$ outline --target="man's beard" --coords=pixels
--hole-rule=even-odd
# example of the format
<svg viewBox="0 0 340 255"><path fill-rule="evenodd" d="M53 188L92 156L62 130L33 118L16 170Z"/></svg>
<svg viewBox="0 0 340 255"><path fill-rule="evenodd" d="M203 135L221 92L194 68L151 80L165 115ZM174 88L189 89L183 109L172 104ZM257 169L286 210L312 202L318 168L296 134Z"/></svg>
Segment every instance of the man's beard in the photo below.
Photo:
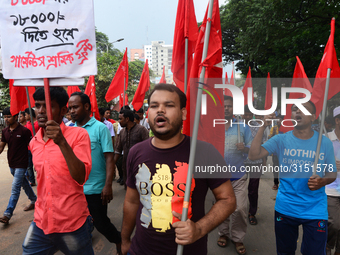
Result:
<svg viewBox="0 0 340 255"><path fill-rule="evenodd" d="M157 115L153 122L151 121L149 124L154 136L161 140L168 140L172 138L176 135L181 132L182 124L182 119L181 117L176 120L170 125L171 127L171 129L161 133L162 132L157 132L155 128L155 120L157 117ZM166 119L168 120L167 117Z"/></svg>

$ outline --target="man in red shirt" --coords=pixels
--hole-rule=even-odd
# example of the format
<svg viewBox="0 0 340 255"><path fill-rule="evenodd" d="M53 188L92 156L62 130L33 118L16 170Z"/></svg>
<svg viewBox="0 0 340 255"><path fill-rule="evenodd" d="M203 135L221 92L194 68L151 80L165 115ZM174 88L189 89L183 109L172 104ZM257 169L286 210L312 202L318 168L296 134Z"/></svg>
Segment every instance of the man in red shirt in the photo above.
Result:
<svg viewBox="0 0 340 255"><path fill-rule="evenodd" d="M35 102L38 123L41 128L29 144L32 152L34 165L37 172L37 179L38 183L37 190L38 197L33 221L30 226L23 244L23 254L54 254L58 249L66 254L94 254L92 249L91 232L93 228L92 218L89 213L85 196L83 192L83 185L88 178L92 166L91 157L91 145L88 133L82 128L65 126L62 120L67 110L68 95L64 89L60 87L50 87L52 115L52 120L48 120L47 115L44 88L39 88L33 95Z"/></svg>

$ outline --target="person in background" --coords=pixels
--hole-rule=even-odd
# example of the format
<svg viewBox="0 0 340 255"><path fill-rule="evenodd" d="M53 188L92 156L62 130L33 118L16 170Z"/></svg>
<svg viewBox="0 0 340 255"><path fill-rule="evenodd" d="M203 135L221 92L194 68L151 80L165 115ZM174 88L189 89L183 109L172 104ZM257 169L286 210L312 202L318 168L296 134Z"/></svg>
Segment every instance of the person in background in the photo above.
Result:
<svg viewBox="0 0 340 255"><path fill-rule="evenodd" d="M111 112L110 108L104 108L104 118L108 121L113 124L116 122L115 120L111 119Z"/></svg>
<svg viewBox="0 0 340 255"><path fill-rule="evenodd" d="M19 114L19 122L22 126L26 126L27 122L25 116L25 112L23 111L22 110Z"/></svg>
<svg viewBox="0 0 340 255"><path fill-rule="evenodd" d="M140 124L140 119L139 115L135 113L134 116L134 121L136 124Z"/></svg>
<svg viewBox="0 0 340 255"><path fill-rule="evenodd" d="M139 110L135 112L135 113L139 115L140 121L140 123L139 124L143 126L149 131L150 129L149 122L148 124L148 119L144 118L144 112L143 108L140 108Z"/></svg>
<svg viewBox="0 0 340 255"><path fill-rule="evenodd" d="M105 108L99 108L100 121L103 122L108 129L110 133L113 146L114 146L114 142L115 132L113 126L113 124L107 120L104 116L105 116Z"/></svg>
<svg viewBox="0 0 340 255"><path fill-rule="evenodd" d="M327 240L326 255L331 255L331 251L334 247L336 252L332 255L340 255L340 105L333 110L333 114L335 126L335 128L332 132L328 133L328 138L332 141L335 155L336 164L337 172L337 176L336 180L332 183L326 186L326 190L328 206L328 215L329 213L328 222L328 235Z"/></svg>
<svg viewBox="0 0 340 255"><path fill-rule="evenodd" d="M76 121L76 126L84 128L90 136L91 144L92 169L88 179L84 185L84 190L90 213L94 221L94 225L99 232L104 235L109 242L116 244L117 254L121 255L121 237L120 233L112 223L107 215L108 204L113 198L112 183L115 173L115 168L113 162L114 153L113 152L113 147L110 139L111 135L105 124L95 119L95 117L90 118L91 110L90 98L85 94L81 92L76 92L71 94L71 96L68 102L69 109L73 119Z"/></svg>
<svg viewBox="0 0 340 255"><path fill-rule="evenodd" d="M11 218L16 207L17 203L19 199L21 187L23 188L31 203L23 209L25 211L34 210L37 198L31 186L26 178L27 167L28 163L28 145L32 137L31 132L26 128L18 123L18 114L13 116L12 115L9 107L4 109L3 113L5 121L8 126L4 129L2 131L0 146L0 154L2 153L7 143L8 145L7 158L11 173L13 176L12 189L10 198L6 210L0 220L1 223L8 224Z"/></svg>

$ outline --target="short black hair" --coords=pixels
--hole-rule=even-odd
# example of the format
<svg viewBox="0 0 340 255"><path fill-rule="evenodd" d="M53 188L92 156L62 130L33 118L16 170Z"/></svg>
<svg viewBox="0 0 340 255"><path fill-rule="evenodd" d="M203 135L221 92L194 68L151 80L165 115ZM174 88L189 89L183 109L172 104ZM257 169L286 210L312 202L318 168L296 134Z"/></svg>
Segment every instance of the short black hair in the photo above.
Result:
<svg viewBox="0 0 340 255"><path fill-rule="evenodd" d="M307 103L311 104L312 108L312 112L310 113L315 114L316 112L316 107L314 103L310 100L305 103ZM293 106L296 104L294 104L290 107L293 108Z"/></svg>
<svg viewBox="0 0 340 255"><path fill-rule="evenodd" d="M58 103L59 107L60 108L61 108L67 105L69 97L65 89L61 87L57 87L52 86L54 87L50 87L50 94L51 100L55 100ZM33 95L33 97L35 101L40 100L45 100L45 94L44 87L39 87L35 92Z"/></svg>
<svg viewBox="0 0 340 255"><path fill-rule="evenodd" d="M108 107L104 107L103 110L104 108L104 112L109 111L111 112L111 109Z"/></svg>
<svg viewBox="0 0 340 255"><path fill-rule="evenodd" d="M227 100L231 100L233 103L233 97L225 95L224 96L224 101Z"/></svg>
<svg viewBox="0 0 340 255"><path fill-rule="evenodd" d="M106 110L104 110L106 109L101 107L97 110L99 110L99 114L102 116L104 116Z"/></svg>
<svg viewBox="0 0 340 255"><path fill-rule="evenodd" d="M31 107L32 117L35 118L36 117L35 112ZM28 114L29 116L30 114L29 108L26 108L24 112Z"/></svg>
<svg viewBox="0 0 340 255"><path fill-rule="evenodd" d="M250 109L249 109L248 105L245 105L244 108L244 112L247 113L251 113Z"/></svg>
<svg viewBox="0 0 340 255"><path fill-rule="evenodd" d="M3 110L3 115L12 115L10 111L10 107L8 107Z"/></svg>
<svg viewBox="0 0 340 255"><path fill-rule="evenodd" d="M120 110L121 111L125 109L127 110L131 110L131 108L127 105L123 106Z"/></svg>
<svg viewBox="0 0 340 255"><path fill-rule="evenodd" d="M330 115L326 117L325 120L326 123L333 125L336 124L334 122L334 118Z"/></svg>
<svg viewBox="0 0 340 255"><path fill-rule="evenodd" d="M91 104L90 99L88 95L82 92L78 92L80 91L72 93L70 97L75 96L80 96L81 100L81 102L84 106L87 102L89 105L89 111L91 111Z"/></svg>
<svg viewBox="0 0 340 255"><path fill-rule="evenodd" d="M150 99L153 93L158 90L163 90L171 92L175 92L178 94L180 101L180 107L181 109L186 107L186 100L187 102L186 96L179 88L172 84L167 84L162 83L155 85L154 89L151 91L148 97L148 103L150 106Z"/></svg>
<svg viewBox="0 0 340 255"><path fill-rule="evenodd" d="M134 114L132 110L124 109L120 111L119 114L123 114L124 119L125 118L130 118L128 119L132 122L134 122Z"/></svg>
<svg viewBox="0 0 340 255"><path fill-rule="evenodd" d="M137 111L135 112L140 113L142 113L143 115L144 111L142 107Z"/></svg>
<svg viewBox="0 0 340 255"><path fill-rule="evenodd" d="M139 120L140 120L140 118L138 114L134 114L134 119Z"/></svg>
<svg viewBox="0 0 340 255"><path fill-rule="evenodd" d="M284 118L284 116L283 116L279 114L279 115L276 116L276 118L279 118L283 120Z"/></svg>

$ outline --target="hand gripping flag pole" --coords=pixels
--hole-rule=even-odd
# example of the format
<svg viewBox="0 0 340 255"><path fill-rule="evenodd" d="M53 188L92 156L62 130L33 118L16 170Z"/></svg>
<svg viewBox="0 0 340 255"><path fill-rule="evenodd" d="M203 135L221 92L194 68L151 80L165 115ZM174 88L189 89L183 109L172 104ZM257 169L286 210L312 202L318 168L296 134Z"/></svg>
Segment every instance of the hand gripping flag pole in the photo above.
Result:
<svg viewBox="0 0 340 255"><path fill-rule="evenodd" d="M200 77L199 87L197 95L197 100L195 112L194 124L192 133L191 148L190 152L188 170L185 193L184 199L183 206L181 221L186 221L187 219L191 188L192 178L193 173L195 156L197 140L199 124L201 107L202 90L205 76L205 68L203 65ZM202 59L202 63L207 56L208 51L211 22L212 14L213 12L214 0L210 0L209 5L208 15L205 36L203 52ZM177 255L183 255L183 245L178 245L177 250Z"/></svg>

